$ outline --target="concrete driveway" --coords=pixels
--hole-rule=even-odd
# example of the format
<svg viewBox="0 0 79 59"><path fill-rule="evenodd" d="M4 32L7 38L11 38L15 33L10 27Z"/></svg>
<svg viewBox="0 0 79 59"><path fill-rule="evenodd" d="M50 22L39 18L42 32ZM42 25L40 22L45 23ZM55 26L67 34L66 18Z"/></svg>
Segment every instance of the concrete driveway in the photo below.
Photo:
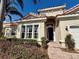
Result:
<svg viewBox="0 0 79 59"><path fill-rule="evenodd" d="M79 54L77 53L71 53L63 51L60 49L60 44L55 42L49 42L48 45L49 46L48 49L48 54L50 59L79 59Z"/></svg>

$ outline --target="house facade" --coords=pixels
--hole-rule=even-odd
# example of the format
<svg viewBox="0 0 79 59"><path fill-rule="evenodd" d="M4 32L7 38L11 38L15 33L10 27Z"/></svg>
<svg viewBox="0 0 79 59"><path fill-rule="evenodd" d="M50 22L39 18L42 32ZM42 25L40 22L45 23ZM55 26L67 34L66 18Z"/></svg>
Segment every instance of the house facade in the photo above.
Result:
<svg viewBox="0 0 79 59"><path fill-rule="evenodd" d="M41 40L43 40L40 38L44 37L47 38L45 39L50 41L52 40L54 42L58 41L56 42L61 42L62 47L65 47L65 39L68 34L71 34L73 38L75 41L75 48L79 48L79 35L78 37L79 33L79 14L77 13L79 9L79 5L77 5L67 10L63 9L67 6L63 5L61 6L60 6L48 8L38 10L38 14L32 13L30 13L23 17L21 20L17 21L18 25L17 27L16 38L19 38L31 40L31 39L36 40L41 44Z"/></svg>
<svg viewBox="0 0 79 59"><path fill-rule="evenodd" d="M30 13L17 22L18 24L17 31L17 35L16 36L17 38L30 39L28 40L32 39L37 40L39 42L41 42L41 38L44 37L47 39L45 40L49 40L56 41L55 37L55 33L56 21L56 15L61 14L65 11L64 10L65 5L61 5L63 6L60 6L48 8L38 10L38 12L39 14Z"/></svg>

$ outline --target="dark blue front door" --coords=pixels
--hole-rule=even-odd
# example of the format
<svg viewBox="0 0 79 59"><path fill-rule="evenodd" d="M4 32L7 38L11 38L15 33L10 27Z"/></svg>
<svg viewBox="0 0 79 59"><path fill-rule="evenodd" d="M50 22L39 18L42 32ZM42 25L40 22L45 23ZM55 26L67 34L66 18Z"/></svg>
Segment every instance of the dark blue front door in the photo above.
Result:
<svg viewBox="0 0 79 59"><path fill-rule="evenodd" d="M50 27L46 30L48 31L47 34L48 40L53 40L53 29L54 28Z"/></svg>

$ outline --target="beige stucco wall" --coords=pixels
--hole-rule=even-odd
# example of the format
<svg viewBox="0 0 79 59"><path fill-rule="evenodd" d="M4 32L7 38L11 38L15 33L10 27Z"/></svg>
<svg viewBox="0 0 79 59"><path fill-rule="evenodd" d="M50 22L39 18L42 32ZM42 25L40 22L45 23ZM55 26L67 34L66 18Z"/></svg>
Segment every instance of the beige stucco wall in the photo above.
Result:
<svg viewBox="0 0 79 59"><path fill-rule="evenodd" d="M60 40L58 41L62 42L62 47L65 47L65 44L64 43L66 35L69 34L69 31L66 31L66 26L69 26L67 27L72 26L79 26L79 16L69 16L69 18L67 14L67 17L63 16L65 17L60 17L56 20L59 20L59 26L55 28L57 29L55 30L56 36L56 40Z"/></svg>
<svg viewBox="0 0 79 59"><path fill-rule="evenodd" d="M55 28L55 40L57 41L61 40L61 37L60 26L59 26Z"/></svg>
<svg viewBox="0 0 79 59"><path fill-rule="evenodd" d="M21 24L18 24L17 27L16 34L16 38L20 38L21 36L20 32L21 34Z"/></svg>

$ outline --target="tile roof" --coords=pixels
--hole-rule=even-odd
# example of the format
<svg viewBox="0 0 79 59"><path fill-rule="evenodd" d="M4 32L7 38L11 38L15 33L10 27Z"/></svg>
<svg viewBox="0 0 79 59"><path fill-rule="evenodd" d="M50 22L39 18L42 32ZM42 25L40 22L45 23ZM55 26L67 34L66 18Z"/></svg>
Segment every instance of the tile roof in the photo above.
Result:
<svg viewBox="0 0 79 59"><path fill-rule="evenodd" d="M78 4L73 7L69 9L64 11L64 14L70 14L74 13L79 10L79 4Z"/></svg>
<svg viewBox="0 0 79 59"><path fill-rule="evenodd" d="M30 13L28 14L21 19L28 19L36 18L45 17L45 15L38 14L34 13ZM31 17L32 17L33 18L31 18Z"/></svg>

